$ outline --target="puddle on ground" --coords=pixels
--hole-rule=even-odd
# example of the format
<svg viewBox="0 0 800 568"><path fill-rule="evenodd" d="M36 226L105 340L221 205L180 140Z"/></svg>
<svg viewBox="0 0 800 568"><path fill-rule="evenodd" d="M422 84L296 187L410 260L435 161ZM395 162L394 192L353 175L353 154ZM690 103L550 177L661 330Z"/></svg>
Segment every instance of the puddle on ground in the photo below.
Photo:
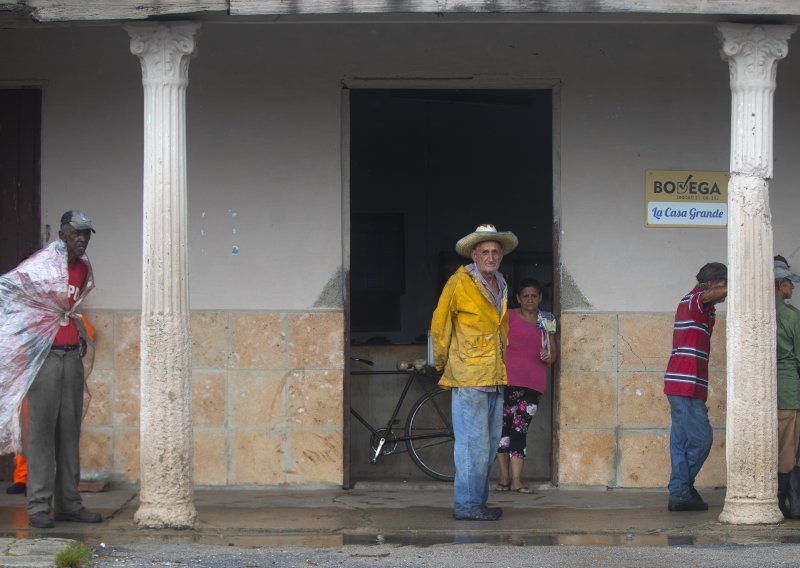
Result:
<svg viewBox="0 0 800 568"><path fill-rule="evenodd" d="M500 546L658 547L781 544L800 544L800 535L788 535L762 536L723 534L697 536L633 534L560 534L556 535L516 533L482 534L471 533L423 534L418 533L357 535L345 534L240 534L230 535L200 531L129 531L105 534L72 532L71 533L47 532L48 537L76 539L92 547L147 543L176 544L200 544L250 548L272 547L313 548L335 548L347 545L369 546L377 545L428 547L437 545L480 544ZM20 532L9 536L19 538L40 538L43 534Z"/></svg>
<svg viewBox="0 0 800 568"><path fill-rule="evenodd" d="M344 544L360 545L383 544L424 547L445 544L480 544L504 546L564 546L603 547L620 546L643 547L701 546L755 544L800 544L800 535L786 535L762 538L739 535L682 536L678 535L606 534L599 535L585 534L560 534L556 535L534 534L502 534L488 534L411 535L344 535Z"/></svg>

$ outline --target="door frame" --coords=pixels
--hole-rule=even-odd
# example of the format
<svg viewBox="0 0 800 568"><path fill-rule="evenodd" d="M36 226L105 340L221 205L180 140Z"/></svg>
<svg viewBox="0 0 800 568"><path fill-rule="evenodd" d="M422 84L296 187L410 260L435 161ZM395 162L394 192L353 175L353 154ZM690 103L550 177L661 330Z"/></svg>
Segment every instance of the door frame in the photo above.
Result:
<svg viewBox="0 0 800 568"><path fill-rule="evenodd" d="M351 177L350 166L351 135L350 130L350 92L355 89L406 90L410 89L451 90L551 90L552 128L552 204L554 311L557 318L561 320L561 272L560 268L561 248L560 234L561 214L561 81L557 79L544 79L540 77L470 75L448 77L444 76L423 78L417 77L343 77L340 102L341 110L342 240L342 264L344 309L343 442L343 489L351 488L350 469L350 328L350 184ZM559 426L560 368L557 361L553 368L552 383L553 402L551 425L551 484L557 485L558 476Z"/></svg>

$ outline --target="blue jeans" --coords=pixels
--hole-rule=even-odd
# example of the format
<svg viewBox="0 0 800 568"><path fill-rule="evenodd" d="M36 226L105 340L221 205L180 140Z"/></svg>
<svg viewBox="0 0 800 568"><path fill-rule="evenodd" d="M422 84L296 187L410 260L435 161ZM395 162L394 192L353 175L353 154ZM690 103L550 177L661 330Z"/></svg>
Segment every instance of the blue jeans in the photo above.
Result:
<svg viewBox="0 0 800 568"><path fill-rule="evenodd" d="M695 398L676 395L668 395L671 412L672 424L670 434L670 445L671 473L668 487L670 501L685 501L691 498L690 488L709 454L713 438L713 431L708 419L708 413L705 401Z"/></svg>
<svg viewBox="0 0 800 568"><path fill-rule="evenodd" d="M502 427L503 387L494 392L484 392L475 388L465 387L452 389L452 414L455 439L454 456L456 471L454 486L454 514L467 514L485 507L488 499L490 471L495 458Z"/></svg>

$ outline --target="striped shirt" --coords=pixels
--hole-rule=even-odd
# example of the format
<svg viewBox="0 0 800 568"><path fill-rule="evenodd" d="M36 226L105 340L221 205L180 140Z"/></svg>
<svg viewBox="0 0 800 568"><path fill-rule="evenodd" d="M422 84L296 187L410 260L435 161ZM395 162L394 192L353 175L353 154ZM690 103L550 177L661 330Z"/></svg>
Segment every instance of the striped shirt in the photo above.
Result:
<svg viewBox="0 0 800 568"><path fill-rule="evenodd" d="M708 369L711 337L715 321L715 310L713 304L704 304L702 300L703 292L698 285L680 300L676 313L673 334L673 348L664 378L664 393L670 395L678 395L707 400L708 390Z"/></svg>

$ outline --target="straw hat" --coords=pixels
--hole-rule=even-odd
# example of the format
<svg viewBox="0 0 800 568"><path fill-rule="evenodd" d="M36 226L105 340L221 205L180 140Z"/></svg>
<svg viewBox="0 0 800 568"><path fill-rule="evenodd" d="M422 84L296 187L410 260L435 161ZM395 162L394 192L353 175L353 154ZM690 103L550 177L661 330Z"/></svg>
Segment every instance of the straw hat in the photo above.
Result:
<svg viewBox="0 0 800 568"><path fill-rule="evenodd" d="M457 253L470 259L473 248L478 244L487 241L495 241L500 243L504 254L508 254L516 248L518 244L518 239L511 231L501 232L497 231L494 225L488 224L484 224L477 227L474 232L460 239L456 244L455 248Z"/></svg>

